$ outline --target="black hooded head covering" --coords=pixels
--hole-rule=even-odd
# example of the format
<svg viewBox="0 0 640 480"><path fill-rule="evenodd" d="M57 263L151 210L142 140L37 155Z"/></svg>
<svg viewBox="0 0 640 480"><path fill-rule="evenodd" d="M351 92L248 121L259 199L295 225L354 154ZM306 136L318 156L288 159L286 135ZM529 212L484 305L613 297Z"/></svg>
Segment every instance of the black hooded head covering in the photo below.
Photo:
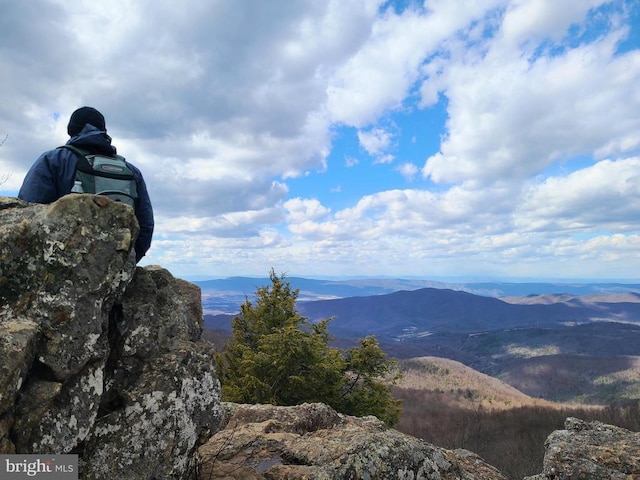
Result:
<svg viewBox="0 0 640 480"><path fill-rule="evenodd" d="M85 107L80 108L72 113L67 129L68 134L72 137L78 135L82 130L86 124L90 124L99 129L106 132L105 120L103 115L97 110L91 107Z"/></svg>

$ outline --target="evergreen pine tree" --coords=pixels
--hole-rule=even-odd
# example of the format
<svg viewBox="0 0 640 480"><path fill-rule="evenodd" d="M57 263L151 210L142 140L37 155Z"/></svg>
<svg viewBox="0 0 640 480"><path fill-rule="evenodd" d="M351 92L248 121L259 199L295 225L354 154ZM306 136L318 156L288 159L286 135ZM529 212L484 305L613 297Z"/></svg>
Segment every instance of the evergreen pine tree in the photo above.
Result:
<svg viewBox="0 0 640 480"><path fill-rule="evenodd" d="M398 421L400 413L400 401L392 398L390 385L381 381L388 378L395 364L387 358L374 337L368 337L360 341L360 346L348 350L344 356L338 349L330 347L328 326L331 318L313 324L298 313L295 307L300 290L292 288L283 275L278 277L272 269L270 273L271 286L257 288L255 304L248 300L242 305L240 313L232 322L232 336L223 353L217 357L224 400L241 403L265 403L277 405L294 405L306 402L322 402L345 414L358 415L375 415L391 426Z"/></svg>

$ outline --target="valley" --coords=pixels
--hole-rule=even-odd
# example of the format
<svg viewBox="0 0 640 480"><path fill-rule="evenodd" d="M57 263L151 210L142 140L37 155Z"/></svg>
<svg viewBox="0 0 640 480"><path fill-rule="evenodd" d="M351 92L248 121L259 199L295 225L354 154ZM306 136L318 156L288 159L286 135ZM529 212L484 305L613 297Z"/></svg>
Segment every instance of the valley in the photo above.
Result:
<svg viewBox="0 0 640 480"><path fill-rule="evenodd" d="M572 416L587 420L598 420L633 430L640 430L640 309L640 286L613 284L570 285L548 284L506 284L454 285L384 280L331 283L323 281L288 279L294 288L301 288L298 309L303 316L315 321L333 317L330 327L334 345L343 348L355 345L358 339L373 334L388 355L397 359L402 376L393 389L393 395L403 401L402 414L396 429L442 447L451 449L462 448L476 452L511 478L518 479L541 472L545 438L554 430L561 429L566 418ZM222 281L202 285L206 335L220 350L230 333L232 319L243 301L252 301L254 288L268 284L268 280L237 279L227 285Z"/></svg>
<svg viewBox="0 0 640 480"><path fill-rule="evenodd" d="M533 398L557 402L603 405L629 403L640 397L640 285L608 284L440 284L426 281L381 279L332 282L324 280L288 279L294 288L300 288L298 307L301 314L312 321L333 318L329 328L336 346L349 347L366 335L375 335L387 355L400 359L409 359L429 356L452 360L508 385ZM268 284L268 279L239 278L201 282L206 329L217 329L219 338L230 331L231 320L242 302L250 300L256 288ZM491 292L485 296L473 292Z"/></svg>

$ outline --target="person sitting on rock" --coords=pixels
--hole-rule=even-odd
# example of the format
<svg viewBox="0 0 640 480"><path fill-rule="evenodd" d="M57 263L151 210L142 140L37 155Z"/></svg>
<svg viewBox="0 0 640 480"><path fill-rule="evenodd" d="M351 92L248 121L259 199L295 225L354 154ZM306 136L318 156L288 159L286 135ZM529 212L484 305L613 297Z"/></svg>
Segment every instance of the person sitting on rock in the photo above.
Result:
<svg viewBox="0 0 640 480"><path fill-rule="evenodd" d="M80 156L69 148L56 148L42 154L35 162L26 175L18 195L20 199L33 203L51 203L72 191L76 175L76 169ZM87 153L105 155L111 157L116 155L116 149L111 143L111 138L107 133L104 116L94 108L85 106L74 111L70 118L67 129L70 138L66 145L77 148ZM140 227L140 232L135 244L136 262L142 259L150 247L154 228L154 219L152 206L143 176L139 169L130 163L126 162L135 179L137 194L134 205L134 211Z"/></svg>

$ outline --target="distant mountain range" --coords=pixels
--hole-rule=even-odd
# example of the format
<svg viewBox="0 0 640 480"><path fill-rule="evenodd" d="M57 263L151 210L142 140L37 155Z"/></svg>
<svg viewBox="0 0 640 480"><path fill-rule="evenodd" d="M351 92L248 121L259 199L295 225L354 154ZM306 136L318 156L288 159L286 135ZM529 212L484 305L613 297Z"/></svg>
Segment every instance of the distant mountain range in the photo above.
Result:
<svg viewBox="0 0 640 480"><path fill-rule="evenodd" d="M299 277L286 277L285 280L300 291L299 302L390 294L401 291L412 291L425 288L446 289L470 293L481 296L494 298L549 294L585 295L594 294L610 294L632 292L640 292L640 284L610 283L524 283L502 282L462 283L448 283L428 280L383 278L339 280L324 280ZM203 306L206 312L211 314L224 313L235 313L239 311L239 307L247 298L252 299L257 288L271 284L269 278L238 277L230 277L223 279L197 281L193 282L201 287L203 295Z"/></svg>
<svg viewBox="0 0 640 480"><path fill-rule="evenodd" d="M637 398L640 393L640 373L630 374L629 370L640 364L634 358L640 358L640 284L600 284L488 283L459 285L455 288L420 287L422 281L404 280L375 280L333 281L287 278L293 287L300 289L298 308L301 314L313 322L332 317L330 330L338 345L347 346L368 335L375 335L386 353L397 358L433 356L456 360L479 371L501 379L528 394L559 401L577 400L595 402L621 398ZM252 298L256 288L271 283L267 280L239 278L201 282L205 312L205 322L207 328L229 331L231 320L242 302ZM580 379L580 388L572 388L568 379Z"/></svg>
<svg viewBox="0 0 640 480"><path fill-rule="evenodd" d="M342 338L354 338L375 334L381 341L404 342L436 335L485 335L492 332L512 331L518 329L560 329L597 322L613 322L640 325L640 285L616 284L495 284L467 285L466 289L499 292L509 296L500 298L475 294L468 291L432 287L395 291L394 288L419 285L421 281L390 280L324 281L300 278L287 279L293 287L300 290L298 308L302 315L314 322L332 317L330 328L333 335ZM269 284L269 280L236 277L228 279L200 282L207 326L228 330L231 318L239 311L240 304L248 299L252 300L255 289ZM514 296L514 292L528 292L526 296Z"/></svg>
<svg viewBox="0 0 640 480"><path fill-rule="evenodd" d="M299 311L313 322L333 315L332 330L338 336L351 336L367 332L378 336L397 340L439 333L463 333L468 334L516 328L554 328L597 321L622 321L640 324L640 295L635 293L626 294L629 301L612 303L581 301L576 297L564 297L561 301L550 303L551 295L545 295L546 303L511 303L495 298L480 296L465 292L443 289L426 288L412 291L402 291L384 295L304 302L299 304ZM512 302L517 301L510 296Z"/></svg>

